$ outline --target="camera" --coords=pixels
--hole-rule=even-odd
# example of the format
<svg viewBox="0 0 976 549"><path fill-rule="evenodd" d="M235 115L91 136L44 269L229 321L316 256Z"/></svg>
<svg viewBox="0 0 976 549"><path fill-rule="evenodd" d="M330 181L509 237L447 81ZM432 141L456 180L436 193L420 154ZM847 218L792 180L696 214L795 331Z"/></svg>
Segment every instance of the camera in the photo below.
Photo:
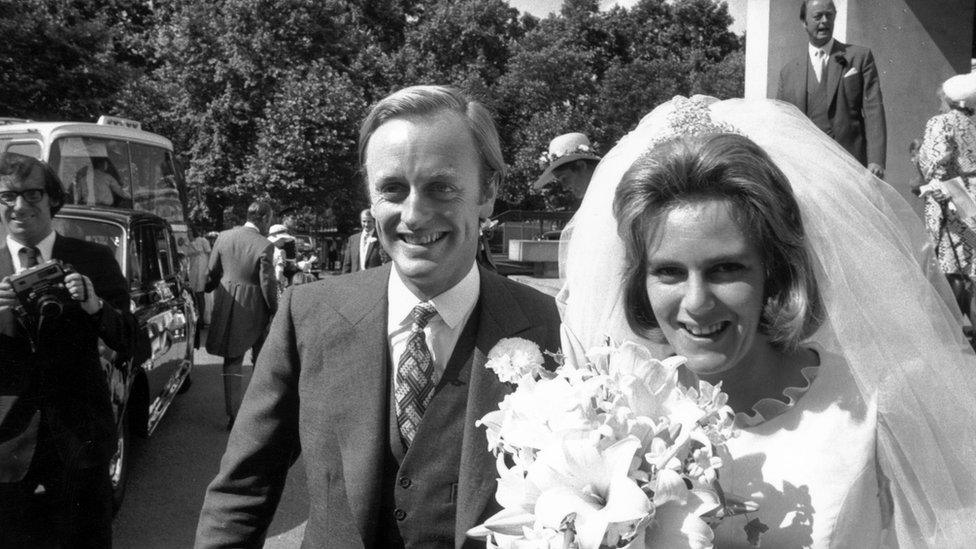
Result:
<svg viewBox="0 0 976 549"><path fill-rule="evenodd" d="M33 318L55 318L61 315L64 309L73 301L64 284L65 276L75 271L55 258L43 263L27 269L18 274L11 276L9 280L17 297L26 313Z"/></svg>

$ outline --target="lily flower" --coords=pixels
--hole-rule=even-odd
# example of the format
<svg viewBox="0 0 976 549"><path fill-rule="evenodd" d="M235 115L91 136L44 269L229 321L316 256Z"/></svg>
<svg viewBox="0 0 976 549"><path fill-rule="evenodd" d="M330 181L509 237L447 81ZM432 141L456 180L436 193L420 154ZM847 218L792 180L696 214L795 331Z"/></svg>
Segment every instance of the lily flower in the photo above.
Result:
<svg viewBox="0 0 976 549"><path fill-rule="evenodd" d="M628 475L634 457L639 448L639 440L629 436L601 451L591 444L580 440L564 440L560 448L550 448L548 452L542 452L529 469L528 477L539 489L541 493L535 504L536 527L557 529L571 516L580 549L599 549L611 524L637 522L654 513L654 506L647 496Z"/></svg>

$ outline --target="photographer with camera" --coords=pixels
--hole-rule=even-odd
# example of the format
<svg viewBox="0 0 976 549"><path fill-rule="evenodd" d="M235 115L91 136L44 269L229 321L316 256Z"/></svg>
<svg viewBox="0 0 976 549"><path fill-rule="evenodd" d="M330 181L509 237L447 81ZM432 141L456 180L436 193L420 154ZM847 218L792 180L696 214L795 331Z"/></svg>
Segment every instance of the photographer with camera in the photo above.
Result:
<svg viewBox="0 0 976 549"><path fill-rule="evenodd" d="M111 547L112 491L108 467L116 450L117 434L110 392L98 351L98 339L124 356L131 354L136 336L136 322L130 311L126 282L109 248L55 233L52 219L64 202L63 189L55 173L43 162L23 155L7 153L0 157L0 212L7 234L0 252L0 547Z"/></svg>

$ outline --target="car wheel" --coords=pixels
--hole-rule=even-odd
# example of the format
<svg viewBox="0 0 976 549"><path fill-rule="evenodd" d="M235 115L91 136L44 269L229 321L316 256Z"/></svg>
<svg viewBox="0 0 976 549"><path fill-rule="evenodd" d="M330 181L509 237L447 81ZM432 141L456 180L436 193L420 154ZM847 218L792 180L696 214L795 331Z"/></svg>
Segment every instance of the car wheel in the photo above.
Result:
<svg viewBox="0 0 976 549"><path fill-rule="evenodd" d="M110 475L113 492L113 513L117 513L121 506L124 497L128 474L129 465L132 447L131 448L132 440L129 424L129 415L127 411L123 416L121 429L118 438L117 450L110 463Z"/></svg>

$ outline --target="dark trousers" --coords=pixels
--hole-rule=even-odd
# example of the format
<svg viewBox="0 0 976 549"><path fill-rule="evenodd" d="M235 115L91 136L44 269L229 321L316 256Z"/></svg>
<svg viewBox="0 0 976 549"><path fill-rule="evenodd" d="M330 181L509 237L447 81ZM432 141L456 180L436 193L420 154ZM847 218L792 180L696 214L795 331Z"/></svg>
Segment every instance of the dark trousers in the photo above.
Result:
<svg viewBox="0 0 976 549"><path fill-rule="evenodd" d="M201 335L205 326L205 309L206 307L205 294L202 290L198 292L194 292L194 300L197 311L197 317L195 334L194 347L195 348L199 349L201 345Z"/></svg>
<svg viewBox="0 0 976 549"><path fill-rule="evenodd" d="M41 442L24 480L12 483L0 483L0 548L85 548L110 548L112 544L112 490L108 463L80 469L66 468L62 459L50 445Z"/></svg>
<svg viewBox="0 0 976 549"><path fill-rule="evenodd" d="M222 371L225 402L225 411L228 417L235 418L240 407L243 396L243 392L246 388L243 384L243 367L244 355L241 356L224 358ZM252 347L252 365L256 364L265 336L262 336Z"/></svg>

